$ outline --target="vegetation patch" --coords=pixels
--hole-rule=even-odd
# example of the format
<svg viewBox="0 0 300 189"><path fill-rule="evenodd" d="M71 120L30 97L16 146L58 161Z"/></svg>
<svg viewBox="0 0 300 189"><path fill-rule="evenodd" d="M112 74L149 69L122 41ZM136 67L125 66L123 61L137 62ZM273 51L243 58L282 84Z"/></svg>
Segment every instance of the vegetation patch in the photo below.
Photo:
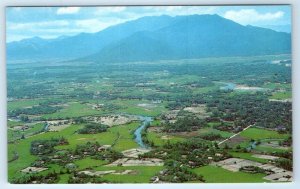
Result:
<svg viewBox="0 0 300 189"><path fill-rule="evenodd" d="M90 123L86 125L85 124L84 128L79 129L78 132L80 134L94 134L104 132L106 132L108 127L105 125L98 124L92 123Z"/></svg>

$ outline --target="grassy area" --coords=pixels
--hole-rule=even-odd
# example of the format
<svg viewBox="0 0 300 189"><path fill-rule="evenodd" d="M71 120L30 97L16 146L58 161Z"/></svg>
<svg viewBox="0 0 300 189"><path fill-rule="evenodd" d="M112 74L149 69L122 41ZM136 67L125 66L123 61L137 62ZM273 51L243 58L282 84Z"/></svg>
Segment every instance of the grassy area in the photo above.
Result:
<svg viewBox="0 0 300 189"><path fill-rule="evenodd" d="M162 123L161 122L160 120L155 120L151 122L150 125L153 126L158 126Z"/></svg>
<svg viewBox="0 0 300 189"><path fill-rule="evenodd" d="M273 95L269 98L272 99L283 100L292 98L292 92L290 91L286 91L288 92L279 92L272 94Z"/></svg>
<svg viewBox="0 0 300 189"><path fill-rule="evenodd" d="M251 183L264 182L268 182L262 178L267 175L263 174L253 174L241 172L232 172L219 167L208 165L209 166L204 166L199 168L193 169L194 172L200 175L202 175L207 183Z"/></svg>
<svg viewBox="0 0 300 189"><path fill-rule="evenodd" d="M172 83L176 84L180 84L182 85L187 83L194 82L198 81L200 78L199 76L193 75L184 75L176 76L178 75L174 76L176 75L172 76L168 78L160 79L156 80L156 83L160 85L166 86L170 86Z"/></svg>
<svg viewBox="0 0 300 189"><path fill-rule="evenodd" d="M87 157L87 158L79 160L74 161L74 162L77 166L78 171L79 170L82 170L88 168L97 167L108 163L107 161L101 160L93 159L89 157Z"/></svg>
<svg viewBox="0 0 300 189"><path fill-rule="evenodd" d="M132 114L136 115L151 116L155 117L155 116L159 115L163 112L166 111L165 104L166 103L156 104L152 107L142 107L138 105L143 104L151 104L152 106L152 102L151 101L143 100L116 100L112 102L122 108L116 111L118 112Z"/></svg>
<svg viewBox="0 0 300 189"><path fill-rule="evenodd" d="M273 89L278 89L283 88L287 90L290 90L292 86L291 85L290 83L267 83L262 86L262 87L271 89L275 90Z"/></svg>
<svg viewBox="0 0 300 189"><path fill-rule="evenodd" d="M100 110L98 110L92 109L92 107L85 104L83 104L76 102L71 102L73 103L68 103L68 106L61 110L57 112L50 114L46 114L42 116L42 118L49 119L49 118L54 119L61 118L65 118L69 117L69 118L85 116L94 115L99 115L104 113Z"/></svg>
<svg viewBox="0 0 300 189"><path fill-rule="evenodd" d="M139 122L135 122L130 124L118 126L113 127L108 131L115 133L118 137L114 146L113 147L115 150L120 151L121 151L133 148L137 148L138 146L138 145L134 140L134 131L139 127L140 123Z"/></svg>
<svg viewBox="0 0 300 189"><path fill-rule="evenodd" d="M33 135L38 133L42 131L44 127L44 123L36 123L38 124L30 125L29 128L23 131L19 130L16 130L8 129L8 141L13 141L19 139L21 139L22 135L23 135L23 133L25 138Z"/></svg>
<svg viewBox="0 0 300 189"><path fill-rule="evenodd" d="M219 88L219 86L217 85L213 85L215 86L202 87L193 89L193 94L201 94L216 90L220 89Z"/></svg>
<svg viewBox="0 0 300 189"><path fill-rule="evenodd" d="M167 143L168 140L171 143L175 143L183 141L188 139L189 138L188 134L187 136L181 136L173 135L166 133L148 132L147 135L148 140L153 142L156 146L161 146ZM198 134L201 135L207 134L209 133L220 134L223 138L227 138L233 135L233 133L222 131L215 129L214 129L211 127L207 128L203 128L199 130L198 129Z"/></svg>
<svg viewBox="0 0 300 189"><path fill-rule="evenodd" d="M251 155L254 155L250 153L236 152L230 152L230 153L233 157L245 159L255 161L261 163L268 163L268 160L254 157Z"/></svg>
<svg viewBox="0 0 300 189"><path fill-rule="evenodd" d="M212 127L221 125L221 122L211 122L207 123L210 127Z"/></svg>
<svg viewBox="0 0 300 189"><path fill-rule="evenodd" d="M59 178L58 184L64 184L68 183L69 176L71 175L68 174L64 174L60 175L60 180Z"/></svg>
<svg viewBox="0 0 300 189"><path fill-rule="evenodd" d="M105 179L109 181L109 182L124 183L148 183L150 182L150 178L154 176L161 170L165 167L161 166L138 166L114 167L106 167L102 166L95 169L96 170L100 171L113 170L134 170L135 172L134 174L116 175L111 174L105 175L104 174L103 179Z"/></svg>
<svg viewBox="0 0 300 189"><path fill-rule="evenodd" d="M275 152L284 152L289 151L292 149L290 148L286 150L287 149L282 149L269 147L261 146L257 146L255 149L255 150L263 152L270 152L268 153Z"/></svg>
<svg viewBox="0 0 300 189"><path fill-rule="evenodd" d="M241 133L240 136L250 139L258 140L259 139L282 139L287 138L290 136L287 134L279 134L278 132L274 131L267 130L263 129L255 128L249 128Z"/></svg>
<svg viewBox="0 0 300 189"><path fill-rule="evenodd" d="M223 131L222 131L215 129L211 128L213 127L209 127L207 128L203 128L199 129L199 135L210 134L208 133L220 134L223 138L227 138L233 135L234 133Z"/></svg>
<svg viewBox="0 0 300 189"><path fill-rule="evenodd" d="M12 101L8 102L7 107L9 112L10 111L15 110L19 108L31 107L32 106L37 105L42 102L46 100L38 99L31 99L29 100L24 100Z"/></svg>
<svg viewBox="0 0 300 189"><path fill-rule="evenodd" d="M68 140L69 141L69 145L59 146L55 147L58 149L75 149L76 145L80 144L84 144L89 141L92 142L96 142L96 141L103 145L107 144L108 145L116 144L112 147L115 149L119 151L137 147L137 144L134 142L133 135L134 130L138 127L140 123L138 122L134 122L129 124L124 125L116 126L109 128L107 132L100 133L96 134L79 134L73 133L67 137L64 135ZM76 128L79 129L79 127Z"/></svg>
<svg viewBox="0 0 300 189"><path fill-rule="evenodd" d="M171 143L175 143L180 142L186 140L185 138L177 136L169 135L168 135L165 133L148 132L147 135L148 140L153 142L155 146L161 146L167 143L168 140ZM163 139L163 137L166 137L166 139Z"/></svg>
<svg viewBox="0 0 300 189"><path fill-rule="evenodd" d="M10 127L19 126L24 124L24 122L18 121L7 121L7 126Z"/></svg>

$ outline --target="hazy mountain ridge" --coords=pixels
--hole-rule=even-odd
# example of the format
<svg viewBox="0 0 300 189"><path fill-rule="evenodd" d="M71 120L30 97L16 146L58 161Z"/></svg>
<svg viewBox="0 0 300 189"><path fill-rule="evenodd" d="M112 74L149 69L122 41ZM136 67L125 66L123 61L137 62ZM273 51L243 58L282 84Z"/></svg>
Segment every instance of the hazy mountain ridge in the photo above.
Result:
<svg viewBox="0 0 300 189"><path fill-rule="evenodd" d="M82 61L109 62L146 61L165 59L179 59L196 58L220 56L243 56L290 53L291 49L291 35L287 33L272 31L274 30L251 26L243 26L232 21L217 15L190 15L188 16L179 16L173 17L167 16L145 17L110 27L102 31L91 34L84 33L76 36L63 38L60 40L33 40L30 44L30 40L10 43L7 46L7 53L8 59L35 58L48 58L53 57L78 59Z"/></svg>
<svg viewBox="0 0 300 189"><path fill-rule="evenodd" d="M161 16L159 20L155 19L157 17L145 17L135 20L109 27L99 32L93 33L81 33L77 35L69 37L65 37L60 40L58 39L41 39L41 42L37 44L35 42L37 37L32 38L23 40L18 42L12 42L7 44L7 59L20 59L35 58L39 59L50 58L64 58L71 59L83 57L97 52L105 46L109 44L124 38L136 32L140 31L144 31L151 30L155 27L157 29L166 25L170 21L172 21L171 17L165 16Z"/></svg>

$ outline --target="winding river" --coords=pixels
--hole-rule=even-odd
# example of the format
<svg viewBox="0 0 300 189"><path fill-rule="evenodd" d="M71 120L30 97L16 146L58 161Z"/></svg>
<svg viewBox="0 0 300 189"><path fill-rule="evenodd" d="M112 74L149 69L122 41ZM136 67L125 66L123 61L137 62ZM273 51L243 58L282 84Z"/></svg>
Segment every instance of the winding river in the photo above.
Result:
<svg viewBox="0 0 300 189"><path fill-rule="evenodd" d="M50 126L48 122L46 122L44 127L43 131L46 132L49 130L49 126Z"/></svg>
<svg viewBox="0 0 300 189"><path fill-rule="evenodd" d="M140 126L135 130L134 134L136 143L142 148L148 148L148 146L142 141L142 137L141 134L145 127L150 123L151 123L152 119L151 117L141 116L139 116L139 118L141 121L142 122Z"/></svg>
<svg viewBox="0 0 300 189"><path fill-rule="evenodd" d="M141 125L134 131L134 138L135 142L139 145L140 148L150 148L143 142L142 137L142 132L148 124L150 124L152 120L152 117L142 116L138 116L139 120L141 121ZM49 123L48 125L47 121L44 127L44 130L45 132L48 131L49 127Z"/></svg>

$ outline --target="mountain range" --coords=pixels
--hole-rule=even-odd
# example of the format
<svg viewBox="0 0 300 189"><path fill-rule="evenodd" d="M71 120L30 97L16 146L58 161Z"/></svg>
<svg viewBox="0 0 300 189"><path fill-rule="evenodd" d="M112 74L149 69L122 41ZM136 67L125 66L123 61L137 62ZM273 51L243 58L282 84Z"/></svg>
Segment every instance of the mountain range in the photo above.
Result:
<svg viewBox="0 0 300 189"><path fill-rule="evenodd" d="M58 59L88 61L103 63L118 62L145 61L198 58L209 57L236 56L245 56L275 54L286 54L291 53L291 34L253 26L244 26L230 20L224 18L218 15L189 15L187 16L158 16L144 17L131 21L109 27L96 33L82 33L72 37L64 36L54 39L44 39L37 37L26 39L16 42L7 43L6 47L8 60L15 60L32 59L36 60L49 59Z"/></svg>

